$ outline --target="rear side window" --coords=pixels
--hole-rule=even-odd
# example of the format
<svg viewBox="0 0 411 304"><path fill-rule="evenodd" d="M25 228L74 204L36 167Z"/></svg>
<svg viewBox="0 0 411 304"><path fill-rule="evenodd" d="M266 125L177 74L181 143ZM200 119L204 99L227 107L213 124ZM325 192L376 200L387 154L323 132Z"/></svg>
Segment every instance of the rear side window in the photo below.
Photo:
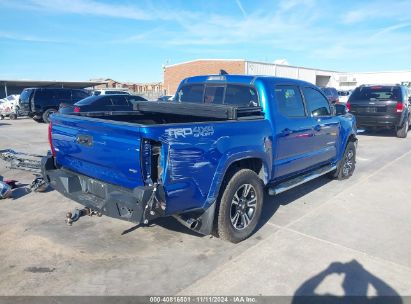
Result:
<svg viewBox="0 0 411 304"><path fill-rule="evenodd" d="M224 89L226 89L222 86L207 86L205 90L204 99L204 103L207 104L221 104L223 103L224 93Z"/></svg>
<svg viewBox="0 0 411 304"><path fill-rule="evenodd" d="M199 85L195 84L197 85L188 85L184 86L177 92L176 97L176 101L181 102L199 103L203 103L203 99L204 85Z"/></svg>
<svg viewBox="0 0 411 304"><path fill-rule="evenodd" d="M43 89L36 92L36 97L34 98L39 99L45 101L56 101L67 100L71 100L71 91L69 90L63 90L55 89L57 90L52 89L46 90Z"/></svg>
<svg viewBox="0 0 411 304"><path fill-rule="evenodd" d="M374 101L386 101L390 100L397 101L402 101L402 96L400 87L392 86L370 86L368 87L360 87L356 88L350 98L350 102L352 101L361 102L361 101L365 102Z"/></svg>
<svg viewBox="0 0 411 304"><path fill-rule="evenodd" d="M112 104L111 98L109 97L104 97L100 98L95 102L89 105L104 106L111 106Z"/></svg>
<svg viewBox="0 0 411 304"><path fill-rule="evenodd" d="M126 97L127 101L131 104L134 104L138 102L139 101L147 101L146 99L140 96L131 96L127 97L129 96Z"/></svg>
<svg viewBox="0 0 411 304"><path fill-rule="evenodd" d="M327 99L318 91L312 88L304 88L303 91L308 110L308 111L311 115L315 117L320 116L328 116L331 114L330 109L330 107Z"/></svg>
<svg viewBox="0 0 411 304"><path fill-rule="evenodd" d="M128 106L128 103L124 96L111 96L111 101L113 105L120 106Z"/></svg>
<svg viewBox="0 0 411 304"><path fill-rule="evenodd" d="M258 106L258 97L256 92L255 89L247 86L239 85L227 85L225 97L224 104L232 105L253 106Z"/></svg>
<svg viewBox="0 0 411 304"><path fill-rule="evenodd" d="M292 86L275 86L275 95L278 107L279 112L283 115L287 117L305 117L305 110L302 98L298 87Z"/></svg>

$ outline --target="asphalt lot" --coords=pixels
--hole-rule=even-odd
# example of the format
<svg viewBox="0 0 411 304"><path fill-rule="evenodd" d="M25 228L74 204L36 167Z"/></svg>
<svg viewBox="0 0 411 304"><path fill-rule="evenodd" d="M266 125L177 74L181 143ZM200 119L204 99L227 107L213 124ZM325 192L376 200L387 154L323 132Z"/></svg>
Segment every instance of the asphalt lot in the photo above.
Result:
<svg viewBox="0 0 411 304"><path fill-rule="evenodd" d="M359 135L356 171L351 179L341 182L321 178L277 196L266 198L261 227L250 239L235 245L208 236L204 237L192 233L173 219L163 219L148 227L136 227L130 223L103 217L84 217L70 228L64 221L66 212L80 206L54 191L28 194L22 189L15 190L14 199L0 200L0 295L267 295L323 294L344 295L411 295L411 190L409 178L411 165L411 138L399 139L386 132ZM19 151L45 154L48 149L46 125L36 123L29 119L20 119L16 121L5 120L0 122L0 149L11 148ZM21 184L28 184L34 179L30 173L7 169L4 162L0 161L0 174L6 178L18 180Z"/></svg>

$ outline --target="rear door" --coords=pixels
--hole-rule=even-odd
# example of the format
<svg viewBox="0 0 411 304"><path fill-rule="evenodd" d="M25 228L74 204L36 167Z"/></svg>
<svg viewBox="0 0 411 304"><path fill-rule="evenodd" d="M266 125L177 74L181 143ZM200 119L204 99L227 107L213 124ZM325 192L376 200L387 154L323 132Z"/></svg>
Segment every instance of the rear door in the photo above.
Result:
<svg viewBox="0 0 411 304"><path fill-rule="evenodd" d="M128 188L133 188L143 184L142 177L142 173L140 169L140 145L141 141L140 136L140 129L138 125L123 123L116 123L105 120L92 119L70 115L54 115L52 121L52 140L56 153L56 162L64 168L100 180Z"/></svg>
<svg viewBox="0 0 411 304"><path fill-rule="evenodd" d="M314 154L312 155L315 165L328 162L335 159L337 155L337 140L339 137L340 121L336 116L332 115L329 102L325 96L319 91L321 90L311 87L304 87L303 90L304 98L311 124L313 135L311 142Z"/></svg>
<svg viewBox="0 0 411 304"><path fill-rule="evenodd" d="M311 119L308 118L299 87L291 85L276 85L274 89L275 91L275 102L277 106L277 114L274 119L276 127L276 146L273 166L274 177L277 179L285 178L300 171L302 171L315 164L312 157L315 147L312 142L313 134L311 123Z"/></svg>

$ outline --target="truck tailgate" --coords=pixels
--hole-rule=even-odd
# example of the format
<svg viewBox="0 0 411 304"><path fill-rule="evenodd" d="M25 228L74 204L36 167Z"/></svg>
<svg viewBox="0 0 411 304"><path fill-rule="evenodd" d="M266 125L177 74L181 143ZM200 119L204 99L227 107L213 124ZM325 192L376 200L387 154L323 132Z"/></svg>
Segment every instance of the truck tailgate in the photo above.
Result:
<svg viewBox="0 0 411 304"><path fill-rule="evenodd" d="M53 115L52 120L52 141L56 154L56 160L57 164L65 168L105 182L128 188L132 188L143 185L142 175L140 161L140 144L141 142L139 126L125 123L115 123L105 120L78 118L80 117L65 115Z"/></svg>

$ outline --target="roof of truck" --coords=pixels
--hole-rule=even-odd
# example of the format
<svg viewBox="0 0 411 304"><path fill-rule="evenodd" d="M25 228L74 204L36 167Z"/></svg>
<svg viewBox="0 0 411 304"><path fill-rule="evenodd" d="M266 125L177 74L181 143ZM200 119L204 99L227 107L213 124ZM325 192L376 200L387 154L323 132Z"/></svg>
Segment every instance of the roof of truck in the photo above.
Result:
<svg viewBox="0 0 411 304"><path fill-rule="evenodd" d="M182 81L182 84L195 83L223 83L221 84L229 83L252 84L258 79L267 80L277 84L284 83L290 83L306 85L314 85L308 82L296 79L271 76L263 75L236 75L228 74L226 75L208 75L194 76L186 78Z"/></svg>

